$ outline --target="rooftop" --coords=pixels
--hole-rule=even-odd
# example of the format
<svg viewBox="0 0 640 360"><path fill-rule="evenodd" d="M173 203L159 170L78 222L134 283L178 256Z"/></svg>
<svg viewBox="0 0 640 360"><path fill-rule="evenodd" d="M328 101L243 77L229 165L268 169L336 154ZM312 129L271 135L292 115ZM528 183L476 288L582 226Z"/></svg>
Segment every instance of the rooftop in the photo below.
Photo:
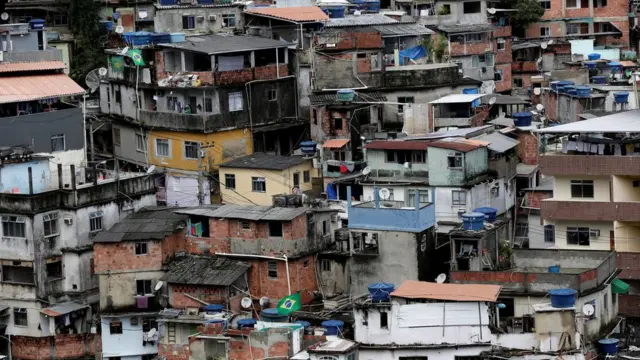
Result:
<svg viewBox="0 0 640 360"><path fill-rule="evenodd" d="M333 92L326 94L313 94L308 96L312 105L319 105L337 103L343 103L337 99L337 92ZM388 100L385 95L379 92L367 92L369 93L355 92L354 102L383 102Z"/></svg>
<svg viewBox="0 0 640 360"><path fill-rule="evenodd" d="M244 205L235 205L229 204L216 207L211 207L193 208L177 210L176 213L187 215L203 216L213 218L219 218L242 219L256 221L290 221L305 213L310 209L302 207L291 208L262 206Z"/></svg>
<svg viewBox="0 0 640 360"><path fill-rule="evenodd" d="M461 128L453 130L443 130L423 135L416 136L412 136L405 138L408 140L433 140L446 138L451 137L458 137L471 138L482 134L492 130L490 125L485 125L479 127Z"/></svg>
<svg viewBox="0 0 640 360"><path fill-rule="evenodd" d="M11 103L37 100L79 95L85 94L85 90L65 74L51 74L49 75L39 75L6 77L0 77L0 103Z"/></svg>
<svg viewBox="0 0 640 360"><path fill-rule="evenodd" d="M494 133L483 134L475 137L472 139L488 142L489 144L488 146L489 150L500 153L503 153L511 149L516 147L520 142L512 138L504 135L498 132L492 132Z"/></svg>
<svg viewBox="0 0 640 360"><path fill-rule="evenodd" d="M71 302L66 302L53 305L40 311L43 314L52 317L56 317L68 314L75 311L86 308L89 308L89 305L77 303L78 302L69 301Z"/></svg>
<svg viewBox="0 0 640 360"><path fill-rule="evenodd" d="M180 225L186 221L186 216L175 213L173 209L146 210L142 210L134 214L130 217L122 220L108 230L97 233L93 239L93 243L102 243L143 240L161 240L175 231Z"/></svg>
<svg viewBox="0 0 640 360"><path fill-rule="evenodd" d="M243 262L222 257L200 256L186 256L177 259L168 265L167 273L160 279L168 283L212 286L230 286L250 268L250 264Z"/></svg>
<svg viewBox="0 0 640 360"><path fill-rule="evenodd" d="M63 70L65 66L62 61L40 61L38 62L0 62L0 73L20 72L29 71L59 70Z"/></svg>
<svg viewBox="0 0 640 360"><path fill-rule="evenodd" d="M231 35L227 36L219 35L208 35L204 36L198 36L188 37L185 42L177 43L173 43L159 44L159 46L170 48L174 48L212 55L229 53L281 48L287 47L292 44L288 42L261 37L249 36L235 36Z"/></svg>
<svg viewBox="0 0 640 360"><path fill-rule="evenodd" d="M617 113L591 119L569 123L565 124L536 130L536 132L545 133L621 133L628 132L635 133L640 132L640 109L636 109L628 111Z"/></svg>
<svg viewBox="0 0 640 360"><path fill-rule="evenodd" d="M475 150L488 145L488 143L484 141L476 140L472 140L457 138L445 138L445 139L434 141L429 143L429 147L448 149L463 152L467 152Z"/></svg>
<svg viewBox="0 0 640 360"><path fill-rule="evenodd" d="M494 30L494 26L490 24L471 24L467 25L457 24L455 25L442 25L438 26L438 30L448 33L465 33L482 32L486 32Z"/></svg>
<svg viewBox="0 0 640 360"><path fill-rule="evenodd" d="M300 156L289 156L275 155L263 153L256 153L242 157L220 164L219 167L230 168L264 169L267 170L284 170L301 164L310 161Z"/></svg>
<svg viewBox="0 0 640 360"><path fill-rule="evenodd" d="M358 343L346 339L340 338L333 336L328 336L326 341L321 342L314 345L308 348L306 352L311 353L337 354L350 353L358 347Z"/></svg>
<svg viewBox="0 0 640 360"><path fill-rule="evenodd" d="M495 302L499 295L502 287L498 285L466 284L458 284L438 283L410 280L405 280L400 286L391 293L391 296L412 299L427 299L447 301L476 302Z"/></svg>
<svg viewBox="0 0 640 360"><path fill-rule="evenodd" d="M428 146L429 142L425 141L416 141L394 140L376 140L369 143L365 146L366 149L387 150L426 150Z"/></svg>
<svg viewBox="0 0 640 360"><path fill-rule="evenodd" d="M439 99L428 102L431 104L444 104L465 103L470 103L483 97L487 94L452 94L443 97Z"/></svg>
<svg viewBox="0 0 640 360"><path fill-rule="evenodd" d="M383 38L392 37L417 36L430 35L435 33L431 30L422 25L410 23L399 23L397 24L391 24L377 25L371 26L371 28L381 33Z"/></svg>
<svg viewBox="0 0 640 360"><path fill-rule="evenodd" d="M329 18L318 6L302 6L304 7L276 8L272 7L258 8L254 8L246 10L245 13L253 15L256 15L285 20L288 21L304 23L307 22L320 22L329 20Z"/></svg>
<svg viewBox="0 0 640 360"><path fill-rule="evenodd" d="M529 104L532 102L531 101L517 96L505 95L496 94L492 94L490 98L495 98L496 100L494 104L499 105L510 105L525 104Z"/></svg>
<svg viewBox="0 0 640 360"><path fill-rule="evenodd" d="M323 148L325 148L338 149L344 147L348 142L349 144L350 139L330 139L325 141L323 144Z"/></svg>
<svg viewBox="0 0 640 360"><path fill-rule="evenodd" d="M332 18L326 23L325 27L329 28L334 27L367 26L389 24L399 24L400 22L384 15L380 14L364 14L358 15L346 16L342 18Z"/></svg>
<svg viewBox="0 0 640 360"><path fill-rule="evenodd" d="M512 118L503 117L499 117L495 119L487 122L490 124L500 126L511 127L515 127L514 122ZM542 125L542 123L540 122L532 121L531 126L521 127L516 127L517 128L517 129L526 131L531 130L537 129L538 127Z"/></svg>

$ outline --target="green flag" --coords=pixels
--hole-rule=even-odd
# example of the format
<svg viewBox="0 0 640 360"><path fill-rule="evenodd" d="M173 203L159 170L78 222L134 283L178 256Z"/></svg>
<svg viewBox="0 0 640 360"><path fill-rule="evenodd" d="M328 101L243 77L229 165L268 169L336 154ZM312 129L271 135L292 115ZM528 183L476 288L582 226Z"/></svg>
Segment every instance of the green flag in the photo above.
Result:
<svg viewBox="0 0 640 360"><path fill-rule="evenodd" d="M141 51L138 49L130 49L132 50L128 50L127 54L133 61L136 66L144 66L144 62L141 55Z"/></svg>
<svg viewBox="0 0 640 360"><path fill-rule="evenodd" d="M277 306L277 310L279 314L283 315L287 315L292 313L301 309L301 300L300 293L296 293L283 298L278 302Z"/></svg>
<svg viewBox="0 0 640 360"><path fill-rule="evenodd" d="M122 72L124 67L124 58L121 56L112 56L110 57L111 67L113 72Z"/></svg>

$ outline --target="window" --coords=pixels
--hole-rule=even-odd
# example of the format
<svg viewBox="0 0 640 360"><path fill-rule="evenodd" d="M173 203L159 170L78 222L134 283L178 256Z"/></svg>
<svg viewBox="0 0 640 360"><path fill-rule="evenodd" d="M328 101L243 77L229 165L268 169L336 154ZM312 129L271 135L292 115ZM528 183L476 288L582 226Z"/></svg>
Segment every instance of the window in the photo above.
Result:
<svg viewBox="0 0 640 360"><path fill-rule="evenodd" d="M566 25L566 31L567 35L571 35L586 34L589 32L587 23L570 23Z"/></svg>
<svg viewBox="0 0 640 360"><path fill-rule="evenodd" d="M551 9L551 0L542 0L538 2L543 9L547 10Z"/></svg>
<svg viewBox="0 0 640 360"><path fill-rule="evenodd" d="M594 184L592 180L571 180L570 185L571 183L571 198L594 198Z"/></svg>
<svg viewBox="0 0 640 360"><path fill-rule="evenodd" d="M268 92L268 100L271 101L276 101L277 99L277 90L275 89L269 89Z"/></svg>
<svg viewBox="0 0 640 360"><path fill-rule="evenodd" d="M168 96L166 97L167 101L167 109L171 111L176 111L178 101L176 96Z"/></svg>
<svg viewBox="0 0 640 360"><path fill-rule="evenodd" d="M540 36L543 37L547 37L551 36L551 31L550 27L541 27L540 30Z"/></svg>
<svg viewBox="0 0 640 360"><path fill-rule="evenodd" d="M115 87L114 90L114 97L116 105L121 103L121 94L120 89L119 87Z"/></svg>
<svg viewBox="0 0 640 360"><path fill-rule="evenodd" d="M312 117L314 125L317 125L318 124L318 120L317 111L316 109L312 109Z"/></svg>
<svg viewBox="0 0 640 360"><path fill-rule="evenodd" d="M481 11L481 2L464 2L463 5L463 13L465 14L480 13Z"/></svg>
<svg viewBox="0 0 640 360"><path fill-rule="evenodd" d="M168 157L170 153L169 143L169 139L156 139L156 156Z"/></svg>
<svg viewBox="0 0 640 360"><path fill-rule="evenodd" d="M113 128L113 141L114 145L120 146L121 144L121 140L120 129L118 128Z"/></svg>
<svg viewBox="0 0 640 360"><path fill-rule="evenodd" d="M14 325L19 326L28 326L27 308L15 308L13 309L14 321Z"/></svg>
<svg viewBox="0 0 640 360"><path fill-rule="evenodd" d="M594 7L597 8L602 8L607 6L607 0L595 0L594 3Z"/></svg>
<svg viewBox="0 0 640 360"><path fill-rule="evenodd" d="M110 334L121 334L123 333L122 324L121 322L116 320L112 320L110 323ZM110 358L108 359L112 359L114 358Z"/></svg>
<svg viewBox="0 0 640 360"><path fill-rule="evenodd" d="M429 202L429 190L420 190L411 189L407 190L407 205L411 207L415 207L415 197L416 191L418 191L419 201L421 205L423 205Z"/></svg>
<svg viewBox="0 0 640 360"><path fill-rule="evenodd" d="M282 237L283 235L283 225L281 221L270 221L268 222L269 232L269 236L272 237Z"/></svg>
<svg viewBox="0 0 640 360"><path fill-rule="evenodd" d="M141 296L149 294L152 294L152 280L136 280L136 295Z"/></svg>
<svg viewBox="0 0 640 360"><path fill-rule="evenodd" d="M472 67L476 68L479 67L490 67L494 66L494 58L493 54L485 54L481 55L476 55L472 56Z"/></svg>
<svg viewBox="0 0 640 360"><path fill-rule="evenodd" d="M242 111L243 109L243 99L242 92L236 92L232 93L229 93L228 97L229 109L230 112L238 111Z"/></svg>
<svg viewBox="0 0 640 360"><path fill-rule="evenodd" d="M547 243L555 243L555 226L553 225L544 225L544 242Z"/></svg>
<svg viewBox="0 0 640 360"><path fill-rule="evenodd" d="M414 97L398 97L398 104L399 102L398 109L398 115L402 115L404 112L405 104L413 104L414 102Z"/></svg>
<svg viewBox="0 0 640 360"><path fill-rule="evenodd" d="M568 8L577 8L578 6L578 0L566 0L565 3L566 4L565 7Z"/></svg>
<svg viewBox="0 0 640 360"><path fill-rule="evenodd" d="M567 227L567 244L571 245L590 246L590 233L589 228L575 227Z"/></svg>
<svg viewBox="0 0 640 360"><path fill-rule="evenodd" d="M61 278L62 276L62 261L54 261L56 262L47 263L46 266L46 274L48 279L55 278Z"/></svg>
<svg viewBox="0 0 640 360"><path fill-rule="evenodd" d="M3 237L11 237L24 238L26 237L25 232L25 225L26 219L21 216L2 216L2 221Z"/></svg>
<svg viewBox="0 0 640 360"><path fill-rule="evenodd" d="M494 81L498 81L500 82L504 80L503 71L504 70L495 70L494 73Z"/></svg>
<svg viewBox="0 0 640 360"><path fill-rule="evenodd" d="M278 277L277 262L276 260L269 260L267 263L268 277L271 278L276 278Z"/></svg>
<svg viewBox="0 0 640 360"><path fill-rule="evenodd" d="M54 22L54 26L67 26L68 24L68 19L67 14L61 13L57 13L59 14L54 14L54 19L53 17Z"/></svg>
<svg viewBox="0 0 640 360"><path fill-rule="evenodd" d="M222 15L223 25L221 26L226 27L235 27L236 25L236 21L235 14L224 14Z"/></svg>
<svg viewBox="0 0 640 360"><path fill-rule="evenodd" d="M513 86L518 88L522 88L523 86L523 79L521 78L513 78Z"/></svg>
<svg viewBox="0 0 640 360"><path fill-rule="evenodd" d="M184 141L184 157L187 159L198 159L199 142Z"/></svg>
<svg viewBox="0 0 640 360"><path fill-rule="evenodd" d="M323 271L330 272L331 270L331 263L329 259L322 259L321 262L321 270Z"/></svg>
<svg viewBox="0 0 640 360"><path fill-rule="evenodd" d="M142 324L142 329L143 333L147 333L152 329L158 329L158 325L156 320L152 318L144 318L141 320ZM153 355L148 355L151 357L147 360L151 360L157 356ZM142 360L145 360L144 355L143 356Z"/></svg>
<svg viewBox="0 0 640 360"><path fill-rule="evenodd" d="M101 211L97 211L99 212L94 212L90 214L90 230L91 232L95 232L103 230L102 217L103 219L103 212Z"/></svg>
<svg viewBox="0 0 640 360"><path fill-rule="evenodd" d="M50 213L44 215L43 218L44 237L46 238L59 235L58 224L58 213Z"/></svg>
<svg viewBox="0 0 640 360"><path fill-rule="evenodd" d="M252 191L255 192L266 192L266 183L265 178L261 177L252 177Z"/></svg>
<svg viewBox="0 0 640 360"><path fill-rule="evenodd" d="M450 15L451 13L451 5L449 4L443 4L440 8L438 12L438 15Z"/></svg>
<svg viewBox="0 0 640 360"><path fill-rule="evenodd" d="M497 49L502 51L505 50L506 45L506 41L504 39L500 38L498 39L497 40Z"/></svg>
<svg viewBox="0 0 640 360"><path fill-rule="evenodd" d="M299 174L298 172L293 174L293 183L294 187L299 187L300 183L300 172Z"/></svg>
<svg viewBox="0 0 640 360"><path fill-rule="evenodd" d="M411 155L411 162L416 163L425 163L426 159L426 152L424 151L413 151Z"/></svg>
<svg viewBox="0 0 640 360"><path fill-rule="evenodd" d="M303 182L305 183L309 183L310 181L310 172L309 170L305 170L304 172L303 170Z"/></svg>
<svg viewBox="0 0 640 360"><path fill-rule="evenodd" d="M326 355L328 356L322 356L317 360L338 360L338 358L335 358L337 357Z"/></svg>
<svg viewBox="0 0 640 360"><path fill-rule="evenodd" d="M249 221L243 220L241 221L240 222L241 228L244 229L250 229L250 225Z"/></svg>
<svg viewBox="0 0 640 360"><path fill-rule="evenodd" d="M146 242L138 242L134 244L135 250L135 255L147 255L148 253L148 243Z"/></svg>
<svg viewBox="0 0 640 360"><path fill-rule="evenodd" d="M303 262L303 266L304 268L308 268L310 263L310 261L308 260L304 260Z"/></svg>
<svg viewBox="0 0 640 360"><path fill-rule="evenodd" d="M322 223L322 233L323 235L327 235L329 232L329 222L326 220L325 219Z"/></svg>
<svg viewBox="0 0 640 360"><path fill-rule="evenodd" d="M339 117L335 117L337 118L334 118L334 130L342 130L343 128L343 119Z"/></svg>
<svg viewBox="0 0 640 360"><path fill-rule="evenodd" d="M146 152L146 149L144 137L142 134L136 133L136 147L137 151L144 152Z"/></svg>
<svg viewBox="0 0 640 360"><path fill-rule="evenodd" d="M182 19L182 27L184 30L188 30L196 28L195 27L195 17L193 16L183 16Z"/></svg>
<svg viewBox="0 0 640 360"><path fill-rule="evenodd" d="M57 134L59 135L55 135L51 136L51 146L52 152L65 151L65 135L63 134Z"/></svg>
<svg viewBox="0 0 640 360"><path fill-rule="evenodd" d="M463 157L462 153L457 152L455 153L450 153L448 156L448 166L449 168L460 169L463 167Z"/></svg>
<svg viewBox="0 0 640 360"><path fill-rule="evenodd" d="M498 184L494 186L493 186L490 191L492 200L500 197L500 185Z"/></svg>
<svg viewBox="0 0 640 360"><path fill-rule="evenodd" d="M212 99L208 98L204 98L204 111L208 113L209 113L213 112L213 106Z"/></svg>
<svg viewBox="0 0 640 360"><path fill-rule="evenodd" d="M466 191L454 190L452 192L452 205L466 205Z"/></svg>
<svg viewBox="0 0 640 360"><path fill-rule="evenodd" d="M235 189L236 187L236 183L235 174L225 174L225 188L230 189Z"/></svg>
<svg viewBox="0 0 640 360"><path fill-rule="evenodd" d="M386 312L380 312L380 328L383 329L388 329L388 313Z"/></svg>
<svg viewBox="0 0 640 360"><path fill-rule="evenodd" d="M483 41L483 34L479 33L472 33L470 34L466 34L465 36L465 40L467 43L472 42L479 42Z"/></svg>

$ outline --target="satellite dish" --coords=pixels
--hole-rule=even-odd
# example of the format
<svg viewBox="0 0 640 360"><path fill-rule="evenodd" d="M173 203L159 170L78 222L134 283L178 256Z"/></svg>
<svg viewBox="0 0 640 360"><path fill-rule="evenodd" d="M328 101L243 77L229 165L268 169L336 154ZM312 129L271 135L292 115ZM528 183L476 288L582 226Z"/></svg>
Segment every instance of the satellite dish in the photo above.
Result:
<svg viewBox="0 0 640 360"><path fill-rule="evenodd" d="M541 93L541 88L537 87L533 89L534 96L535 95L540 95ZM540 105L539 103L538 105Z"/></svg>
<svg viewBox="0 0 640 360"><path fill-rule="evenodd" d="M87 74L85 78L85 82L86 86L90 88L90 92L92 93L96 91L100 84L100 80L99 71L98 69L94 69Z"/></svg>
<svg viewBox="0 0 640 360"><path fill-rule="evenodd" d="M120 25L116 26L115 32L119 34L125 33L124 32L124 27Z"/></svg>
<svg viewBox="0 0 640 360"><path fill-rule="evenodd" d="M121 50L120 54L121 52L121 55L126 55L128 53L129 49L129 48L130 47L126 46Z"/></svg>
<svg viewBox="0 0 640 360"><path fill-rule="evenodd" d="M441 284L445 282L447 277L445 273L440 273L436 279L436 282L440 284Z"/></svg>
<svg viewBox="0 0 640 360"><path fill-rule="evenodd" d="M541 43L540 46L542 49L546 49L548 46L548 44L546 43Z"/></svg>
<svg viewBox="0 0 640 360"><path fill-rule="evenodd" d="M108 74L108 70L106 68L102 67L98 69L98 74L101 76L99 77L104 77Z"/></svg>
<svg viewBox="0 0 640 360"><path fill-rule="evenodd" d="M4 21L7 21L9 18L9 14L7 12L3 12L0 16L0 19Z"/></svg>
<svg viewBox="0 0 640 360"><path fill-rule="evenodd" d="M153 173L154 172L156 167L154 166L156 165L152 165L147 169L146 173L149 174Z"/></svg>
<svg viewBox="0 0 640 360"><path fill-rule="evenodd" d="M366 176L366 175L370 174L371 170L372 169L368 166L366 167L362 170L362 174Z"/></svg>
<svg viewBox="0 0 640 360"><path fill-rule="evenodd" d="M538 104L537 103L536 108L539 111L543 111L544 109L544 105L540 104Z"/></svg>
<svg viewBox="0 0 640 360"><path fill-rule="evenodd" d="M554 40L552 39L551 39L546 43L549 45L553 44Z"/></svg>
<svg viewBox="0 0 640 360"><path fill-rule="evenodd" d="M489 99L489 105L491 105L496 104L494 103L498 100L494 97L493 97Z"/></svg>
<svg viewBox="0 0 640 360"><path fill-rule="evenodd" d="M241 303L242 308L247 309L251 307L252 303L252 302L251 298L247 297L243 297L245 298L242 298Z"/></svg>
<svg viewBox="0 0 640 360"><path fill-rule="evenodd" d="M159 291L162 287L164 283L162 282L164 281L158 281L155 287L154 288L154 289L156 292Z"/></svg>
<svg viewBox="0 0 640 360"><path fill-rule="evenodd" d="M496 13L496 9L494 8L488 8L487 10L490 14L494 14Z"/></svg>
<svg viewBox="0 0 640 360"><path fill-rule="evenodd" d="M531 110L530 113L534 115L538 115L538 112L534 110Z"/></svg>
<svg viewBox="0 0 640 360"><path fill-rule="evenodd" d="M148 338L151 338L156 335L157 331L155 328L153 328L149 330L148 335L147 333Z"/></svg>
<svg viewBox="0 0 640 360"><path fill-rule="evenodd" d="M260 297L259 303L261 307L266 307L269 303L269 298L265 296L261 298Z"/></svg>
<svg viewBox="0 0 640 360"><path fill-rule="evenodd" d="M381 199L386 200L390 197L390 190L386 188L383 188L379 190L379 195Z"/></svg>
<svg viewBox="0 0 640 360"><path fill-rule="evenodd" d="M595 312L595 307L591 304L586 304L582 307L582 311L585 316L593 316Z"/></svg>

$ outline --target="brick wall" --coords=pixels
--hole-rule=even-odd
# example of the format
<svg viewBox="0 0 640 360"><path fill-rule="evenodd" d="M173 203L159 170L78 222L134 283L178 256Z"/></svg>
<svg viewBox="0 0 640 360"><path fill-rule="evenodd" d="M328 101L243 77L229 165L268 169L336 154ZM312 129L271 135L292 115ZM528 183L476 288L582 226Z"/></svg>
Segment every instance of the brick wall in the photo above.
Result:
<svg viewBox="0 0 640 360"><path fill-rule="evenodd" d="M551 198L553 194L552 192L538 191L528 191L526 194L527 199L526 202L526 206L531 208L540 209L541 207L541 201L548 198Z"/></svg>
<svg viewBox="0 0 640 360"><path fill-rule="evenodd" d="M154 65L155 63L156 76L157 80L163 79L169 76L165 70L165 66L163 52L161 51L156 51L155 54L155 60Z"/></svg>
<svg viewBox="0 0 640 360"><path fill-rule="evenodd" d="M341 50L352 49L375 49L382 48L384 45L380 32L356 32L344 33L342 32L336 35L331 35L331 37L337 39L336 46L331 49ZM315 38L316 46L319 43L317 35ZM322 39L321 42L327 42L329 39Z"/></svg>
<svg viewBox="0 0 640 360"><path fill-rule="evenodd" d="M162 358L166 358L166 360L189 360L190 356L190 350L188 344L166 344L158 343L158 357Z"/></svg>
<svg viewBox="0 0 640 360"><path fill-rule="evenodd" d="M511 91L512 87L512 78L511 65L509 63L496 65L496 70L502 70L503 81L495 81L496 87L496 92L502 92Z"/></svg>
<svg viewBox="0 0 640 360"><path fill-rule="evenodd" d="M170 287L170 294L171 306L175 308L200 307L203 305L202 304L184 295L187 294L193 297L209 303L222 304L226 304L228 298L227 289L224 287L200 286L171 284Z"/></svg>
<svg viewBox="0 0 640 360"><path fill-rule="evenodd" d="M527 37L532 38L537 38L541 37L541 27L548 27L550 30L550 37L560 37L565 35L564 24L561 20L557 22L539 22L531 24L529 26L527 29ZM552 2L552 6L556 5L560 5L560 2ZM550 11L546 10L544 19ZM561 17L559 14L557 17Z"/></svg>
<svg viewBox="0 0 640 360"><path fill-rule="evenodd" d="M289 75L288 70L288 64L278 64L280 65L273 64L263 66L254 68L254 80L273 80L278 78L278 67L279 69L279 77L284 77Z"/></svg>
<svg viewBox="0 0 640 360"><path fill-rule="evenodd" d="M510 38L512 35L512 27L510 26L498 26L493 32L493 36L494 38L505 37Z"/></svg>
<svg viewBox="0 0 640 360"><path fill-rule="evenodd" d="M471 126L474 127L483 126L485 125L485 121L488 116L488 111L480 111L473 116L471 120Z"/></svg>
<svg viewBox="0 0 640 360"><path fill-rule="evenodd" d="M11 336L12 346L11 350L13 359L37 360L60 359L74 359L95 356L96 352L101 353L101 340L99 335L89 334L59 334L54 337L44 337L40 338L21 336Z"/></svg>
<svg viewBox="0 0 640 360"><path fill-rule="evenodd" d="M324 106L318 115L321 116L322 122L321 126L322 130L327 136L344 137L350 137L350 129L348 125L348 120L350 116L349 112L345 110L343 111L328 110ZM335 129L335 121L336 117L342 119L342 129Z"/></svg>
<svg viewBox="0 0 640 360"><path fill-rule="evenodd" d="M512 62L512 58L511 39L509 38L503 38L505 42L505 44L504 42L505 48L501 50L497 50L497 45L496 43L495 60L496 64L511 64Z"/></svg>
<svg viewBox="0 0 640 360"><path fill-rule="evenodd" d="M600 8L594 8L594 17L617 17L615 16L623 17L627 17L629 12L629 2L625 0L607 0L607 6Z"/></svg>
<svg viewBox="0 0 640 360"><path fill-rule="evenodd" d="M237 70L218 72L213 73L213 82L217 85L224 85L241 83L245 83L254 80L274 80L278 78L278 68L280 77L288 76L288 64L282 64L278 65L274 64L267 65L253 68L245 68L241 70Z"/></svg>
<svg viewBox="0 0 640 360"><path fill-rule="evenodd" d="M452 42L450 43L451 55L452 56L470 55L483 54L494 49L492 43L488 38L484 41L475 43L468 43L465 45L464 43Z"/></svg>
<svg viewBox="0 0 640 360"><path fill-rule="evenodd" d="M640 317L640 295L634 295L620 294L618 296L618 300L619 314L624 316L633 317L637 318Z"/></svg>
<svg viewBox="0 0 640 360"><path fill-rule="evenodd" d="M624 252L616 252L616 261L618 268L622 271L618 277L622 279L633 280L640 280L640 253Z"/></svg>
<svg viewBox="0 0 640 360"><path fill-rule="evenodd" d="M564 155L547 155L540 158L540 166L541 170L544 175L581 175L588 174L594 176L610 176L608 175L632 176L637 175L640 171L640 158L633 156L586 156Z"/></svg>
<svg viewBox="0 0 640 360"><path fill-rule="evenodd" d="M135 242L105 243L100 243L94 244L94 258L95 270L97 273L109 271L130 270L161 270L163 262L162 249L160 241L147 241L148 254L140 256L135 255Z"/></svg>
<svg viewBox="0 0 640 360"><path fill-rule="evenodd" d="M533 134L526 132L520 132L518 135L518 139L519 143L516 148L518 157L522 163L529 165L537 165L537 148L538 144L537 139Z"/></svg>
<svg viewBox="0 0 640 360"><path fill-rule="evenodd" d="M279 299L288 295L288 285L286 277L286 267L284 261L276 261L277 267L277 278L270 278L268 275L268 260L250 260L252 265L248 273L250 292L254 297L259 297L266 296L273 300ZM315 259L312 255L298 259L289 261L289 271L292 293L300 292L303 303L309 303L312 299L312 294L317 289L317 285L315 269L316 269Z"/></svg>
<svg viewBox="0 0 640 360"><path fill-rule="evenodd" d="M640 203L632 202L602 202L590 201L587 206L582 201L545 201L541 203L541 209L542 217L547 220L600 221L636 221L640 216Z"/></svg>
<svg viewBox="0 0 640 360"><path fill-rule="evenodd" d="M514 61L511 65L513 74L514 73L521 73L525 72L527 73L532 72L537 73L538 71L536 65L536 61Z"/></svg>

